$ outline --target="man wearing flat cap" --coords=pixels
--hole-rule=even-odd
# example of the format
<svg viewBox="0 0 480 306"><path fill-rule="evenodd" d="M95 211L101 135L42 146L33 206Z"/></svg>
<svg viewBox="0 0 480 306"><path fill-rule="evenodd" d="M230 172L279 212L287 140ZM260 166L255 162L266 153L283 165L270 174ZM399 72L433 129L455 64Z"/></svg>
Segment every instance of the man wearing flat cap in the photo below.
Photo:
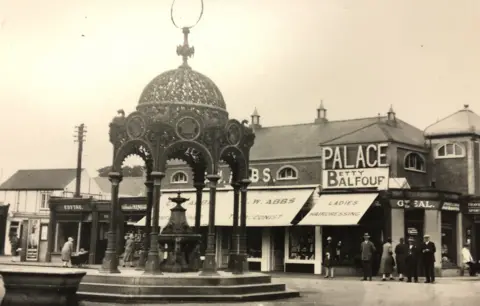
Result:
<svg viewBox="0 0 480 306"><path fill-rule="evenodd" d="M436 249L435 245L431 240L430 242L430 237L427 233L425 236L424 234L424 242L421 247L421 255L425 273L425 277L426 277L425 283L434 283L435 281L435 274L434 270L435 256Z"/></svg>
<svg viewBox="0 0 480 306"><path fill-rule="evenodd" d="M361 244L361 248L360 249L361 253L361 257L363 269L363 281L367 280L367 277L371 282L372 278L372 266L373 256L376 251L376 249L374 245L369 239L370 237L368 233L364 233L364 240Z"/></svg>

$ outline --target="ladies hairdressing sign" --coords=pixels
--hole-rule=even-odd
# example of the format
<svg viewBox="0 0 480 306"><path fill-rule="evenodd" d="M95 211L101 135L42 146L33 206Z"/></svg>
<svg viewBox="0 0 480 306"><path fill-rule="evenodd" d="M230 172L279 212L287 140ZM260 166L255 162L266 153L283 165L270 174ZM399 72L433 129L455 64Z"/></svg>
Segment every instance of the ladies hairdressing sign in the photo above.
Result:
<svg viewBox="0 0 480 306"><path fill-rule="evenodd" d="M388 189L389 169L387 154L388 144L370 144L368 145L347 146L325 147L322 148L322 163L323 167L322 176L322 189L344 189L367 188L375 188L379 190Z"/></svg>

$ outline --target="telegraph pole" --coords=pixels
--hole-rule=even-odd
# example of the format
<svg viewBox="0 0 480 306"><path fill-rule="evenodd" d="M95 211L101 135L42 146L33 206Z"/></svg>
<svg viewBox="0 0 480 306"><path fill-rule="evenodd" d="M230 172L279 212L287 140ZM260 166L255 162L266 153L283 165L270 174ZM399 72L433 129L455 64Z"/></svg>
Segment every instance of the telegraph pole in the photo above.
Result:
<svg viewBox="0 0 480 306"><path fill-rule="evenodd" d="M85 142L86 132L85 126L83 123L78 126L75 127L76 134L74 136L74 142L78 142L77 164L76 173L76 186L75 193L74 197L80 198L81 196L80 189L81 191L81 181L82 163L83 143Z"/></svg>

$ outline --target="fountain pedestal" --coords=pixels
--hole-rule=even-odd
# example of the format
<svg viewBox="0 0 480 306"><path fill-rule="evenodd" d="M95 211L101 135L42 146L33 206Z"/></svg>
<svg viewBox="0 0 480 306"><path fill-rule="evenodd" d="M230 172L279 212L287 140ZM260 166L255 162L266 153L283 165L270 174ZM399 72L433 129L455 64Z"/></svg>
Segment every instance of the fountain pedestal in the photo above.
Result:
<svg viewBox="0 0 480 306"><path fill-rule="evenodd" d="M200 253L199 251L200 247L201 235L195 233L193 229L189 226L186 217L186 209L182 207L183 203L189 200L188 198L181 197L180 191L176 197L168 199L177 205L171 209L171 215L169 221L162 231L158 238L159 244L162 245L167 245L167 258L161 263L161 270L165 272L179 273L186 272L195 272L199 271L200 265Z"/></svg>

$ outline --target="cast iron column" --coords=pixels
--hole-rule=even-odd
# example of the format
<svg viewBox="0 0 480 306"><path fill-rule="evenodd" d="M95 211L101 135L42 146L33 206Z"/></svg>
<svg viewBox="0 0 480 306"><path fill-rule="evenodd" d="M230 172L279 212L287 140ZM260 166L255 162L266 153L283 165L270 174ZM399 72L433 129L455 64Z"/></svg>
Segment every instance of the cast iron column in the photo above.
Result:
<svg viewBox="0 0 480 306"><path fill-rule="evenodd" d="M51 255L54 250L53 250L55 243L55 231L57 220L56 222L56 217L55 206L51 204L49 204L50 212L50 216L48 225L47 250L45 262L51 262ZM19 237L20 241L21 237Z"/></svg>
<svg viewBox="0 0 480 306"><path fill-rule="evenodd" d="M201 222L201 218L202 198L203 190L205 186L205 182L196 182L195 181L194 186L196 188L196 192L195 221L195 233L199 234L200 232Z"/></svg>
<svg viewBox="0 0 480 306"><path fill-rule="evenodd" d="M145 182L146 190L146 195L147 195L146 199L147 203L145 227L145 232L144 230L145 237L142 237L143 241L143 248L139 258L138 265L136 270L144 270L150 243L151 221L152 208L153 198L153 183L150 179Z"/></svg>
<svg viewBox="0 0 480 306"><path fill-rule="evenodd" d="M247 247L246 221L247 217L247 190L248 186L251 182L247 179L243 179L240 184L241 186L241 202L240 225L240 251L238 256L238 260L239 264L237 266L235 273L240 274L248 272Z"/></svg>
<svg viewBox="0 0 480 306"><path fill-rule="evenodd" d="M145 274L162 274L160 270L160 265L158 245L159 223L159 208L161 192L161 180L165 177L165 173L161 172L152 172L151 176L153 180L153 210L152 214L153 214L151 230L150 237L150 245L147 260L145 264Z"/></svg>
<svg viewBox="0 0 480 306"><path fill-rule="evenodd" d="M238 228L239 212L240 184L237 182L233 182L231 185L234 191L233 206L233 217L232 240L232 244L230 249L229 260L229 270L235 273L238 259L237 259L240 249L240 233Z"/></svg>
<svg viewBox="0 0 480 306"><path fill-rule="evenodd" d="M216 256L216 242L215 227L216 195L217 183L221 176L213 174L215 175L207 175L207 179L209 180L210 205L209 206L209 216L208 231L207 246L205 254L205 258L202 271L201 271L200 275L218 275L217 269Z"/></svg>
<svg viewBox="0 0 480 306"><path fill-rule="evenodd" d="M100 271L102 273L121 273L118 269L118 261L116 236L117 236L116 230L117 228L117 213L119 204L118 201L119 185L122 179L121 174L117 172L109 172L109 179L111 182L111 203L109 221L109 227L107 248L105 254Z"/></svg>

